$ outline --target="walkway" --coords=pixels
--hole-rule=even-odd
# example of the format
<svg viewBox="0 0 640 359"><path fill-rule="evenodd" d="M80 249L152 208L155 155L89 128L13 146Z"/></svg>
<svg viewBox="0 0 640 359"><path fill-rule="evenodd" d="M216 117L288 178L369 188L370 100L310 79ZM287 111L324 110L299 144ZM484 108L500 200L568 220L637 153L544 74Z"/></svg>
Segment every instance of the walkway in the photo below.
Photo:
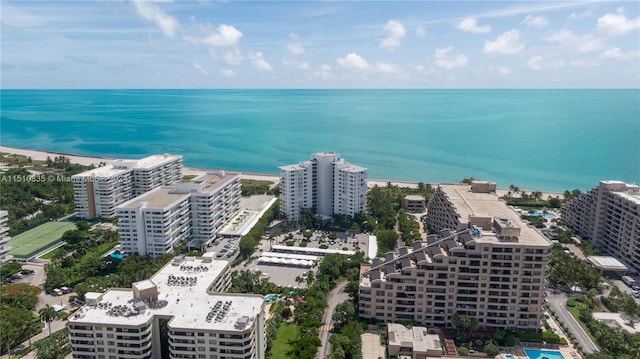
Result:
<svg viewBox="0 0 640 359"><path fill-rule="evenodd" d="M581 326L577 320L568 310L566 306L567 298L566 294L563 292L555 293L550 291L547 297L548 304L558 316L560 321L565 324L569 332L575 336L576 340L582 347L584 352L588 354L591 353L599 352L599 349L590 337Z"/></svg>

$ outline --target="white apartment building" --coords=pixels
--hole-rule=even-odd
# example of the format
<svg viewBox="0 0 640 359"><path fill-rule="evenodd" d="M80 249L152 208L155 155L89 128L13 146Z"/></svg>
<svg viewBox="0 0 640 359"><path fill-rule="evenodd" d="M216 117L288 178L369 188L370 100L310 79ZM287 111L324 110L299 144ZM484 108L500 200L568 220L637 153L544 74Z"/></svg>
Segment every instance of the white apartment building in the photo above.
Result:
<svg viewBox="0 0 640 359"><path fill-rule="evenodd" d="M116 206L132 198L131 169L117 168L110 164L105 166L100 167L72 176L72 181L74 185L74 199L77 217L84 219L103 218L114 217Z"/></svg>
<svg viewBox="0 0 640 359"><path fill-rule="evenodd" d="M9 253L11 248L9 245L10 236L9 238L8 215L8 211L0 210L0 265L5 263L12 258Z"/></svg>
<svg viewBox="0 0 640 359"><path fill-rule="evenodd" d="M326 217L331 217L335 214L354 215L366 209L367 172L365 168L353 165L341 158L335 152L319 152L312 155L310 160L297 164L280 167L280 189L281 211L291 220L297 220L300 214L300 210L304 208L314 209L317 214Z"/></svg>
<svg viewBox="0 0 640 359"><path fill-rule="evenodd" d="M149 279L134 283L131 289L111 289L104 293L86 293L86 304L68 319L69 334L73 359L133 359L156 358L227 359L261 359L265 358L266 342L264 319L264 299L261 295L221 293L230 286L229 271L230 263L207 256L200 258L175 258Z"/></svg>
<svg viewBox="0 0 640 359"><path fill-rule="evenodd" d="M562 219L566 226L574 231L579 235L618 259L636 271L640 271L640 186L628 184L621 181L606 180L600 182L598 186L565 203L561 210Z"/></svg>
<svg viewBox="0 0 640 359"><path fill-rule="evenodd" d="M427 224L440 235L429 235L426 242L415 242L412 247L400 247L399 254L387 253L384 259L377 258L363 268L359 291L359 312L361 317L374 319L384 322L410 321L433 328L452 326L451 317L455 312L477 318L481 327L526 330L538 330L543 324L543 306L552 244L538 231L521 220L518 214L497 197L495 193L485 187L462 184L446 184L438 187L428 205Z"/></svg>
<svg viewBox="0 0 640 359"><path fill-rule="evenodd" d="M137 253L141 255L147 255L156 256L172 252L173 247L189 237L191 233L190 202L190 195L186 193L176 193L172 187L159 187L117 207L116 212L118 219L118 231L121 237L121 250L125 253Z"/></svg>
<svg viewBox="0 0 640 359"><path fill-rule="evenodd" d="M105 166L100 167L72 176L72 181L74 185L74 198L77 215L81 219L108 218L114 216L116 206L154 188L164 185L170 185L181 180L182 156L173 156L166 154L164 155L154 155L138 160L115 160Z"/></svg>
<svg viewBox="0 0 640 359"><path fill-rule="evenodd" d="M217 233L230 221L240 208L241 189L240 174L229 174L221 170L219 173L209 173L190 182L182 182L174 184L174 189L178 192L189 193L191 202L190 215L192 220L191 231L191 237L194 242L200 242L205 245L209 245L216 237Z"/></svg>
<svg viewBox="0 0 640 359"><path fill-rule="evenodd" d="M129 253L148 254L152 256L170 253L175 245L186 239L198 240L204 245L209 245L215 238L218 232L239 210L241 192L240 183L240 174L228 174L222 171L217 174L211 173L201 176L192 181L179 182L169 187L156 188L117 207L116 212L118 219L118 230L121 236L122 252Z"/></svg>

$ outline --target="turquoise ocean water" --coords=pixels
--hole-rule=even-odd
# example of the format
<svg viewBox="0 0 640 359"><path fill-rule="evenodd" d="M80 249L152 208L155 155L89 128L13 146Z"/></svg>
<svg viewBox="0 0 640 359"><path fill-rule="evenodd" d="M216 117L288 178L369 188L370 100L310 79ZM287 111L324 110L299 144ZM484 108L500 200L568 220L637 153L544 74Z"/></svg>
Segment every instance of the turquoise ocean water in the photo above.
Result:
<svg viewBox="0 0 640 359"><path fill-rule="evenodd" d="M578 188L586 191L602 179L617 179L629 182L640 182L640 90L1 90L0 144L9 146L79 154L131 158L160 153L182 154L188 166L277 174L279 166L305 160L315 151L335 151L351 162L369 168L369 178L427 182L455 182L470 177L496 181L501 188L513 184L523 188L556 191Z"/></svg>

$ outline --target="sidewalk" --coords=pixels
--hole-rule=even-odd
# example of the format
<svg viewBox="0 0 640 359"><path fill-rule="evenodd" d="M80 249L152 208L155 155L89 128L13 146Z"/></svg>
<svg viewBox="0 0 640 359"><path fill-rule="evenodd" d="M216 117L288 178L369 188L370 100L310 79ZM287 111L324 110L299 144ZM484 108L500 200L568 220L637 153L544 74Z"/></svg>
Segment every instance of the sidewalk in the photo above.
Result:
<svg viewBox="0 0 640 359"><path fill-rule="evenodd" d="M547 322L554 332L566 340L569 344L566 346L560 345L559 349L563 356L567 359L575 358L576 359L583 358L579 351L575 348L574 343L570 340L568 336L563 330L553 316L548 310L545 310L545 313L549 318Z"/></svg>

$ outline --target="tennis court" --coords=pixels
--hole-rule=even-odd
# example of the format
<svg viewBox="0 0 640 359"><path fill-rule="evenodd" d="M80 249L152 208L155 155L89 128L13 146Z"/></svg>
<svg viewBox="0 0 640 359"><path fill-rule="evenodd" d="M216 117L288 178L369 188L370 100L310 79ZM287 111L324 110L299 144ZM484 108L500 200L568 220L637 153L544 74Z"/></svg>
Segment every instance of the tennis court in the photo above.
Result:
<svg viewBox="0 0 640 359"><path fill-rule="evenodd" d="M23 259L27 259L58 242L66 231L76 229L74 222L48 222L24 232L10 239L9 244L12 247L10 253L16 258Z"/></svg>

